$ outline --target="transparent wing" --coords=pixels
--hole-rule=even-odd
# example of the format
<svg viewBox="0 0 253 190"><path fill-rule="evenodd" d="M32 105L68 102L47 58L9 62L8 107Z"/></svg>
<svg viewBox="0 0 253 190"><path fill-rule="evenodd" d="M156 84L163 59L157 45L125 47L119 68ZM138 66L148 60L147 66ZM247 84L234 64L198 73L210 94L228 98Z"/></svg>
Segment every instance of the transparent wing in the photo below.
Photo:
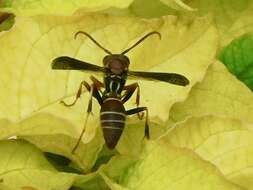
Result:
<svg viewBox="0 0 253 190"><path fill-rule="evenodd" d="M184 86L188 85L189 84L189 80L184 76L176 73L167 73L153 72L149 72L133 71L129 71L128 76L131 77L138 77L147 80L156 80L166 82L177 85Z"/></svg>
<svg viewBox="0 0 253 190"><path fill-rule="evenodd" d="M67 56L60 56L62 57L58 57L53 60L51 65L52 69L59 70L76 70L87 71L100 72L104 72L104 68L99 66L94 65L89 63L78 60Z"/></svg>

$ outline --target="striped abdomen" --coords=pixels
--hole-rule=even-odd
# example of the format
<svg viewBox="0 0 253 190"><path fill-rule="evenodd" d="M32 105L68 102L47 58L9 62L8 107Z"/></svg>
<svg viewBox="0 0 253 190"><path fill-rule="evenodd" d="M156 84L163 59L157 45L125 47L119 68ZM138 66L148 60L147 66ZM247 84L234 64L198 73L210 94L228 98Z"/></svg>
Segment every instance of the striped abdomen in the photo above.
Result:
<svg viewBox="0 0 253 190"><path fill-rule="evenodd" d="M101 106L100 117L101 122L101 126L103 130L103 133L106 144L108 148L113 149L116 145L121 135L125 125L125 120L126 116L125 113L125 109L120 99L114 98L106 98Z"/></svg>

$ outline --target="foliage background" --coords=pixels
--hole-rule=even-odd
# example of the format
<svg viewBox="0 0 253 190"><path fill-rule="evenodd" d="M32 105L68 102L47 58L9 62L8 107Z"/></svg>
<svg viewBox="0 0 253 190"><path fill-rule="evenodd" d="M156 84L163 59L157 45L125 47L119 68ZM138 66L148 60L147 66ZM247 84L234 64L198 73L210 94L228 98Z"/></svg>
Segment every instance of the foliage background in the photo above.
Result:
<svg viewBox="0 0 253 190"><path fill-rule="evenodd" d="M219 190L234 189L250 190L253 186L253 134L252 130L253 118L253 66L253 0L204 0L127 0L123 1L115 0L95 1L80 0L72 1L54 0L1 0L0 5L0 139L0 190L62 190L66 189L77 190L93 190L110 189L114 190L171 189L175 190L194 189ZM190 85L184 88L160 82L130 80L129 82L139 81L141 89L141 105L148 107L150 112L151 140L144 140L144 123L135 116L128 118L126 127L119 143L114 151L110 151L105 147L98 120L99 107L95 100L93 114L89 121L85 135L75 155L70 153L81 131L86 112L88 93L83 93L82 97L74 107L67 108L59 104L60 99L71 103L81 80L89 80L90 73L71 71L51 71L51 62L55 57L66 55L100 65L105 53L84 37L72 38L79 29L88 32L102 44L113 52L118 53L128 47L149 31L156 30L162 34L162 41L153 36L129 53L132 70L175 72L185 75L190 81ZM127 103L126 108L133 108L135 104L133 99ZM18 139L10 139L14 135Z"/></svg>

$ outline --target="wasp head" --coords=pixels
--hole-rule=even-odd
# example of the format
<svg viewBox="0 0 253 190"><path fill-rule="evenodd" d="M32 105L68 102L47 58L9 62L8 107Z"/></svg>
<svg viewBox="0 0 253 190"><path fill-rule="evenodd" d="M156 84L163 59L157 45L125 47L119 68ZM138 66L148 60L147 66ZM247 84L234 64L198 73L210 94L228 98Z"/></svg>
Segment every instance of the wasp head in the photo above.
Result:
<svg viewBox="0 0 253 190"><path fill-rule="evenodd" d="M119 75L123 74L123 73L128 71L129 64L130 62L127 56L120 54L111 54L113 55L108 55L104 57L103 62L105 69L109 70L112 74Z"/></svg>

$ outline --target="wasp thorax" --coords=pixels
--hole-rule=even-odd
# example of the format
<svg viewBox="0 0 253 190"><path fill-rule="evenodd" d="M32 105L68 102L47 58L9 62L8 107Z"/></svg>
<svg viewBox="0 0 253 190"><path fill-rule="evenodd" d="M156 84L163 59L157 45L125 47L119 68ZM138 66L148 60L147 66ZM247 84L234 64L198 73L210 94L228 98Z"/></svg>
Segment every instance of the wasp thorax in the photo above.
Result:
<svg viewBox="0 0 253 190"><path fill-rule="evenodd" d="M129 62L129 58L124 55L118 54L115 54L111 55L105 56L104 60L103 58L104 67L108 69L114 74L119 75L123 73L123 72L128 70Z"/></svg>

